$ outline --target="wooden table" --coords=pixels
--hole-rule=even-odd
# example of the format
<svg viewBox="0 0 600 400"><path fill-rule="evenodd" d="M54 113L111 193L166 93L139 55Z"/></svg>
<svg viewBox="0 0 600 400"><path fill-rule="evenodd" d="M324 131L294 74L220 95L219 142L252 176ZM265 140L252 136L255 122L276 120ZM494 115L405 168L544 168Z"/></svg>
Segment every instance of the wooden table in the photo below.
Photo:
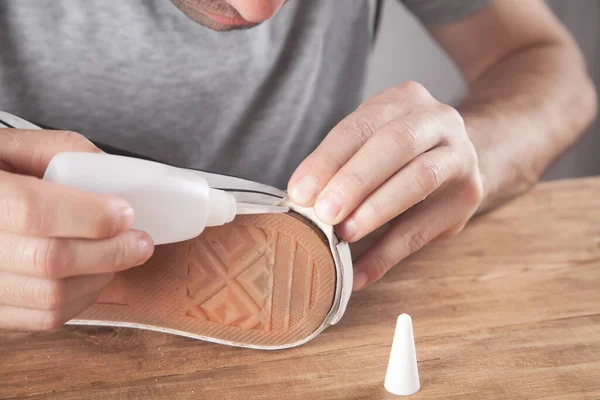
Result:
<svg viewBox="0 0 600 400"><path fill-rule="evenodd" d="M398 266L379 283L353 296L344 320L301 348L275 352L264 352L226 347L163 334L125 329L67 327L50 333L0 333L0 398L215 399L315 399L393 398L382 388L396 316L407 312L413 317L422 389L413 399L519 399L600 399L600 177L542 184L521 199L474 221L460 236L433 245Z"/></svg>

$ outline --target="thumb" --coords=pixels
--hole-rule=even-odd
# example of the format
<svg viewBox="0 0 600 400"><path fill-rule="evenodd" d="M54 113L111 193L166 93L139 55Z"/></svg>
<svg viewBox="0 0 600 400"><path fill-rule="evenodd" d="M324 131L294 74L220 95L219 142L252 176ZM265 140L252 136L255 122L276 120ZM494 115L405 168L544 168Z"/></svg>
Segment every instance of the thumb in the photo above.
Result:
<svg viewBox="0 0 600 400"><path fill-rule="evenodd" d="M78 133L67 131L29 130L2 128L0 132L0 168L16 173L34 176L42 178L48 164L54 155L61 152L89 152L98 153L102 151L86 138Z"/></svg>

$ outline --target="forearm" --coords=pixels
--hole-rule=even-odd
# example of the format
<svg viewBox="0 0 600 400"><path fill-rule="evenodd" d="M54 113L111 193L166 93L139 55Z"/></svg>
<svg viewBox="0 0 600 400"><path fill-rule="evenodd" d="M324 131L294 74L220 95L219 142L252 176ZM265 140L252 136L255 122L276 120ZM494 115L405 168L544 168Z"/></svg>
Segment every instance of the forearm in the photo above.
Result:
<svg viewBox="0 0 600 400"><path fill-rule="evenodd" d="M543 44L513 53L470 82L469 93L459 108L464 118L468 133L477 149L484 187L484 200L479 211L486 211L526 191L537 181L547 167L579 138L594 118L596 113L596 91L588 77L583 59L576 47L570 44Z"/></svg>

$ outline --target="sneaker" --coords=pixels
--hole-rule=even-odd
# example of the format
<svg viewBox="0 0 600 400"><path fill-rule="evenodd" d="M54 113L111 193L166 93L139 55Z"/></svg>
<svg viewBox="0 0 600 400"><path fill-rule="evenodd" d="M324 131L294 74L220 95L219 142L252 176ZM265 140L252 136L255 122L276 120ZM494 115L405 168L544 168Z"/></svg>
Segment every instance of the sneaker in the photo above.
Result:
<svg viewBox="0 0 600 400"><path fill-rule="evenodd" d="M310 208L299 207L286 198L286 193L270 186L234 177L198 171L212 187L231 192L240 202L264 205L287 205L291 211L285 214L242 215L224 226L208 228L197 238L179 243L157 246L151 259L143 265L117 274L95 303L67 324L138 328L178 335L226 345L260 349L282 349L298 346L308 342L329 326L337 323L343 316L352 291L353 267L348 243L338 240L332 226L321 223ZM36 125L0 111L0 126L22 129L41 129ZM132 156L132 154L108 149L112 153Z"/></svg>

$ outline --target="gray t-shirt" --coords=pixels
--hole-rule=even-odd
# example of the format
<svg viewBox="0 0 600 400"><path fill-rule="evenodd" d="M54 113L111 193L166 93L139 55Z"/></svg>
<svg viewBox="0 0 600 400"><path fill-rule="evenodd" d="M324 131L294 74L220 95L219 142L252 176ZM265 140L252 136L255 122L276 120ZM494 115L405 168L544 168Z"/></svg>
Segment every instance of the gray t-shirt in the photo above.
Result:
<svg viewBox="0 0 600 400"><path fill-rule="evenodd" d="M331 128L359 105L367 61L374 36L375 0L289 0L272 19L252 29L227 32L214 32L190 20L168 0L1 0L0 5L0 109L44 125L77 131L92 139L176 165L236 175L284 188L295 167L316 147ZM485 5L489 0L404 0L405 5L425 23L446 23L470 15Z"/></svg>

